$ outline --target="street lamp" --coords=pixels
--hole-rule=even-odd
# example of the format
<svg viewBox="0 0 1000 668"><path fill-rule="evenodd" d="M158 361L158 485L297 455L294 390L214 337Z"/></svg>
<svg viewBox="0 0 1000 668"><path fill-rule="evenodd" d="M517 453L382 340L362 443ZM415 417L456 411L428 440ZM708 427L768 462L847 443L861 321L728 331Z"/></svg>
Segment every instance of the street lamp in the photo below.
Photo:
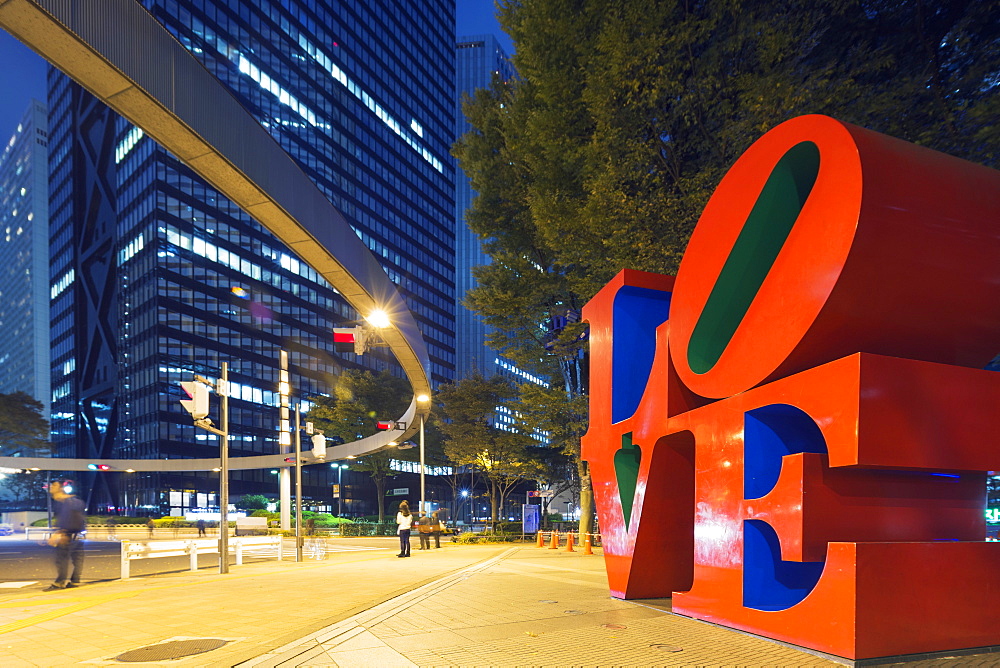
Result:
<svg viewBox="0 0 1000 668"><path fill-rule="evenodd" d="M426 408L423 406L429 407L430 397L424 393L416 397L420 419L419 447L420 451L420 500L419 511L425 511L425 428Z"/></svg>
<svg viewBox="0 0 1000 668"><path fill-rule="evenodd" d="M375 309L368 314L365 318L372 326L379 329L386 328L391 326L391 321L387 312L381 309Z"/></svg>
<svg viewBox="0 0 1000 668"><path fill-rule="evenodd" d="M337 513L339 518L342 514L342 504L343 488L341 482L342 470L350 467L346 464L330 464L331 468L336 468L338 472L338 481L337 485L338 493L337 495L338 509Z"/></svg>

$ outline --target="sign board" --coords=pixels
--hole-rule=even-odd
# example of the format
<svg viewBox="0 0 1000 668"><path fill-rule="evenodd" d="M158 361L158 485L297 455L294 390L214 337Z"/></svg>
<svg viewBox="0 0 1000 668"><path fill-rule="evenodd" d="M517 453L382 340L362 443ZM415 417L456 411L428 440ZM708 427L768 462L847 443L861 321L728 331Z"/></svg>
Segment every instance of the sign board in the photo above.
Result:
<svg viewBox="0 0 1000 668"><path fill-rule="evenodd" d="M528 491L526 495L530 498L540 497L549 498L554 496L553 490L539 490L535 491Z"/></svg>
<svg viewBox="0 0 1000 668"><path fill-rule="evenodd" d="M263 535L267 533L267 517L241 517L236 519L236 535Z"/></svg>
<svg viewBox="0 0 1000 668"><path fill-rule="evenodd" d="M535 504L522 504L523 533L537 533L540 525L540 507Z"/></svg>
<svg viewBox="0 0 1000 668"><path fill-rule="evenodd" d="M332 494L334 499L339 499L340 497L340 485L338 484L333 484L332 487Z"/></svg>
<svg viewBox="0 0 1000 668"><path fill-rule="evenodd" d="M387 496L407 496L409 493L409 488L395 488L387 492Z"/></svg>

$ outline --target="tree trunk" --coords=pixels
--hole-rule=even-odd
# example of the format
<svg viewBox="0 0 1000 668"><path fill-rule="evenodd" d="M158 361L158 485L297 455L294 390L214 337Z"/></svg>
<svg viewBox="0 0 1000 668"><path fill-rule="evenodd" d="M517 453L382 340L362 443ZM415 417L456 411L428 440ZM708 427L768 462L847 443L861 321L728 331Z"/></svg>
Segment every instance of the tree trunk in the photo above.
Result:
<svg viewBox="0 0 1000 668"><path fill-rule="evenodd" d="M499 516L499 486L491 480L490 482L491 512L491 521L493 530L495 531Z"/></svg>
<svg viewBox="0 0 1000 668"><path fill-rule="evenodd" d="M384 504L386 482L385 478L377 478L373 475L373 481L375 484L377 492L377 500L376 498L378 513L378 520L380 524L385 521Z"/></svg>
<svg viewBox="0 0 1000 668"><path fill-rule="evenodd" d="M589 463L581 459L577 463L580 480L579 513L580 513L579 528L579 540L582 545L586 533L591 533L593 528L594 500L591 477L589 469Z"/></svg>

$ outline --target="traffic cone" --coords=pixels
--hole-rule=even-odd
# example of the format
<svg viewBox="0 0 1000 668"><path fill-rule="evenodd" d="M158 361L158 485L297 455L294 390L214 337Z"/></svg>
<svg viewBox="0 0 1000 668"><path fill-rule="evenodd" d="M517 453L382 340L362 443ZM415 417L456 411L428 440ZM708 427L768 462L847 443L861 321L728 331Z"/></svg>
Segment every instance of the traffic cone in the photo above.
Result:
<svg viewBox="0 0 1000 668"><path fill-rule="evenodd" d="M543 532L539 530L537 533L537 541L536 546L540 548L544 548L544 536Z"/></svg>
<svg viewBox="0 0 1000 668"><path fill-rule="evenodd" d="M591 539L589 534L586 534L584 540L584 548L583 555L593 555Z"/></svg>
<svg viewBox="0 0 1000 668"><path fill-rule="evenodd" d="M559 540L557 531L551 531L551 538L550 545L549 549L554 549L552 550L558 549Z"/></svg>
<svg viewBox="0 0 1000 668"><path fill-rule="evenodd" d="M575 552L574 547L574 535L571 531L567 535L567 539L566 552Z"/></svg>

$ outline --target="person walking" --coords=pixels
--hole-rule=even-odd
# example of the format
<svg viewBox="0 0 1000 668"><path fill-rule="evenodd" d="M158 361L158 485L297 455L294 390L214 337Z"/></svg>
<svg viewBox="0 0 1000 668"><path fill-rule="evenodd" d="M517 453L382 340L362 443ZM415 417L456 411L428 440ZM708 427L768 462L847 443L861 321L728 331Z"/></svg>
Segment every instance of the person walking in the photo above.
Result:
<svg viewBox="0 0 1000 668"><path fill-rule="evenodd" d="M148 539L152 539L153 537L155 526L153 519L149 518L146 525L148 532Z"/></svg>
<svg viewBox="0 0 1000 668"><path fill-rule="evenodd" d="M400 544L400 553L396 556L402 558L411 556L409 539L411 528L414 518L411 514L409 508L407 501L403 500L400 504L396 519Z"/></svg>
<svg viewBox="0 0 1000 668"><path fill-rule="evenodd" d="M196 523L197 528L199 537L206 537L206 525L204 519L198 519Z"/></svg>
<svg viewBox="0 0 1000 668"><path fill-rule="evenodd" d="M49 485L49 492L53 500L57 503L56 514L56 530L50 535L49 544L55 548L56 580L45 591L59 590L80 585L84 555L83 542L79 535L86 527L83 502L75 496L66 492L63 483L54 482ZM68 571L72 563L72 574Z"/></svg>
<svg viewBox="0 0 1000 668"><path fill-rule="evenodd" d="M416 522L420 545L419 549L421 550L430 549L430 543L431 525L430 518L427 517L425 511L421 511L419 517Z"/></svg>
<svg viewBox="0 0 1000 668"><path fill-rule="evenodd" d="M438 511L434 511L431 516L431 520L430 524L431 528L431 534L434 539L436 549L441 547L440 542L440 537L443 531L443 527L438 515Z"/></svg>

